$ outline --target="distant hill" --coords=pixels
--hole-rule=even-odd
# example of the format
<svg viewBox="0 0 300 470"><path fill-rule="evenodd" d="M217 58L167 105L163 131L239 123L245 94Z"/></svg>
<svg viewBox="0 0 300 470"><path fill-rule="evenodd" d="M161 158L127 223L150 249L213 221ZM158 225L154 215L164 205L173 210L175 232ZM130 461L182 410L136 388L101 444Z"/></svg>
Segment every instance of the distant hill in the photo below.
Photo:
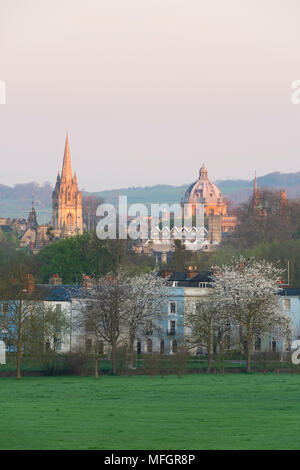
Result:
<svg viewBox="0 0 300 470"><path fill-rule="evenodd" d="M186 190L191 183L179 186L159 185L148 187L141 187L123 188L116 190L110 190L93 193L103 198L108 202L114 204L117 202L119 195L127 196L129 204L138 202L148 204L166 202L170 204L180 202ZM300 172L295 173L283 174L278 172L274 172L257 178L258 187L273 188L275 189L286 188L288 197L293 197L300 196ZM252 194L254 181L237 179L238 180L219 180L215 181L223 195L231 199L238 204L247 201Z"/></svg>
<svg viewBox="0 0 300 470"><path fill-rule="evenodd" d="M0 217L8 217L12 218L27 217L32 205L32 198L34 198L34 203L39 216L39 223L47 223L51 217L51 197L53 189L51 184L47 182L41 185L35 182L29 182L31 183L18 184L13 187L0 184Z"/></svg>
<svg viewBox="0 0 300 470"><path fill-rule="evenodd" d="M44 183L42 186L32 181L31 183L19 184L12 187L0 184L0 217L27 217L31 207L32 195L34 195L35 206L38 214L39 223L47 223L51 217L51 201L52 187L50 183ZM152 203L161 203L165 202L171 204L180 202L184 194L190 183L181 186L163 185L158 185L146 187L135 187L101 191L92 193L84 192L85 195L94 194L100 196L108 203L117 204L119 195L127 196L128 200L128 204L141 203L148 205ZM274 172L257 178L258 187L273 188L279 189L286 188L288 197L300 197L300 172L283 174L284 173ZM237 180L221 180L215 181L221 191L224 195L238 204L248 200L252 193L253 187L253 181L236 179Z"/></svg>

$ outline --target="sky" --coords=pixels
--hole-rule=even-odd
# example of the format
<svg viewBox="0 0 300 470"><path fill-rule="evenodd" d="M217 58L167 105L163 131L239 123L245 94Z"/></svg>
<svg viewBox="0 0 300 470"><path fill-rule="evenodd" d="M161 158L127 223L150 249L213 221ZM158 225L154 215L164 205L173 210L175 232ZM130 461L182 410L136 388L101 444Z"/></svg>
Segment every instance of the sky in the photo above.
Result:
<svg viewBox="0 0 300 470"><path fill-rule="evenodd" d="M291 82L300 79L300 4L299 0L53 0L0 0L0 79L6 83L6 105L0 105L0 184L12 185L31 181L55 183L57 171L61 169L66 131L68 131L72 164L77 174L80 187L90 191L160 184L182 185L194 181L204 161L212 180L231 178L253 179L255 169L258 176L275 171L286 172L300 171L300 105L291 104Z"/></svg>

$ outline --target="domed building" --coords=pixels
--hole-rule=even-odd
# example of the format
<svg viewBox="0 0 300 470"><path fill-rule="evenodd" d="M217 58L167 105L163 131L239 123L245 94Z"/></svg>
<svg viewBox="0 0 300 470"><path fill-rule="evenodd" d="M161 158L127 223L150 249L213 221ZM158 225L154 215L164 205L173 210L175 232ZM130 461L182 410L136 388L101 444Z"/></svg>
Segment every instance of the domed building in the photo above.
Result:
<svg viewBox="0 0 300 470"><path fill-rule="evenodd" d="M195 182L189 186L182 201L190 210L188 210L189 215L195 215L196 211L196 204L204 204L204 214L207 216L212 215L216 215L227 216L227 208L225 203L221 192L217 186L209 180L208 176L208 172L203 162L203 164L199 173L199 179Z"/></svg>
<svg viewBox="0 0 300 470"><path fill-rule="evenodd" d="M182 200L182 205L184 208L184 212L187 217L194 217L199 209L199 204L203 205L204 213L208 220L208 240L210 244L215 245L221 243L222 235L224 233L233 231L237 223L236 217L228 216L227 211L227 207L221 192L217 185L210 181L208 177L208 172L203 162L203 164L199 173L199 179L189 186Z"/></svg>

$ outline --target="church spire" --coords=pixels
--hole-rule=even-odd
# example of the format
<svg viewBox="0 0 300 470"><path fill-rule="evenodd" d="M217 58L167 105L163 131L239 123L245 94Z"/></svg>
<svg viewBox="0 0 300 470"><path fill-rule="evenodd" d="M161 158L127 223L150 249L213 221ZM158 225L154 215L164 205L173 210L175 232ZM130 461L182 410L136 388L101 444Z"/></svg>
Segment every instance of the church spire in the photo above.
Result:
<svg viewBox="0 0 300 470"><path fill-rule="evenodd" d="M66 181L67 182L72 181L72 172L70 155L68 138L68 134L67 132L66 138L65 147L63 164L61 178L62 181Z"/></svg>
<svg viewBox="0 0 300 470"><path fill-rule="evenodd" d="M253 197L253 207L256 208L259 204L259 192L257 187L257 183L256 170L255 172L254 184Z"/></svg>
<svg viewBox="0 0 300 470"><path fill-rule="evenodd" d="M254 193L256 196L257 190L257 182L256 171L255 171L254 186Z"/></svg>
<svg viewBox="0 0 300 470"><path fill-rule="evenodd" d="M79 191L76 174L72 175L72 171L68 137L67 133L66 138L64 156L61 177L58 174L55 188L52 194L52 224L56 233L55 236L59 236L59 231L63 239L66 235L75 235L83 232L82 211L82 193Z"/></svg>

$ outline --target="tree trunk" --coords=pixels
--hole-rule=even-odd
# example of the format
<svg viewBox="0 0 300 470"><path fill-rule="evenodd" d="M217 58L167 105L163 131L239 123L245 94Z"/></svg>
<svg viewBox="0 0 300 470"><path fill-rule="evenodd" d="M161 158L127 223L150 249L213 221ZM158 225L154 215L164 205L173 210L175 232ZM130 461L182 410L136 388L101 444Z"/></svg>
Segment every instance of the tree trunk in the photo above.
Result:
<svg viewBox="0 0 300 470"><path fill-rule="evenodd" d="M16 361L17 359L17 379L21 379L21 353L22 355L21 348L21 331L22 327L21 318L21 313L19 310L18 314L17 339L17 356ZM20 309L22 308L21 306Z"/></svg>
<svg viewBox="0 0 300 470"><path fill-rule="evenodd" d="M117 370L116 369L116 346L117 345L113 344L111 346L111 354L112 366L112 370L113 374L116 374Z"/></svg>
<svg viewBox="0 0 300 470"><path fill-rule="evenodd" d="M95 378L98 379L99 377L98 361L98 358L96 358L95 361Z"/></svg>
<svg viewBox="0 0 300 470"><path fill-rule="evenodd" d="M209 375L211 371L212 353L212 335L213 337L212 329L212 325L210 324L209 332L207 340L207 345L208 361L207 368L207 372Z"/></svg>
<svg viewBox="0 0 300 470"><path fill-rule="evenodd" d="M135 336L130 336L129 345L129 366L133 367L134 357L134 344Z"/></svg>
<svg viewBox="0 0 300 470"><path fill-rule="evenodd" d="M251 336L247 335L247 373L250 373L251 371L251 350L252 340Z"/></svg>
<svg viewBox="0 0 300 470"><path fill-rule="evenodd" d="M211 371L211 348L208 348L208 358L207 369L207 373L210 373Z"/></svg>
<svg viewBox="0 0 300 470"><path fill-rule="evenodd" d="M21 357L19 353L19 348L17 351L17 379L21 379L22 378L21 373Z"/></svg>

